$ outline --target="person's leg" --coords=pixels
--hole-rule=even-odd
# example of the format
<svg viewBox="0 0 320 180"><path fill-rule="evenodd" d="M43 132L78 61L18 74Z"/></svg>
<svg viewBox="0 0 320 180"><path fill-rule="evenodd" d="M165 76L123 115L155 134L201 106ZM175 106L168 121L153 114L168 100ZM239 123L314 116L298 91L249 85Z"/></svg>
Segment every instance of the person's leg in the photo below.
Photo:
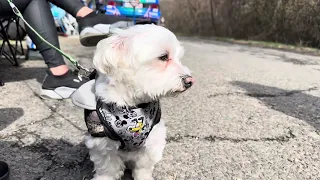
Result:
<svg viewBox="0 0 320 180"><path fill-rule="evenodd" d="M60 48L59 43L57 32L53 17L51 13L49 3L45 0L32 0L27 6L22 13L27 22L45 39L49 42L56 47ZM60 75L64 74L69 70L65 63L63 56L53 49L40 39L38 38L36 34L27 27L26 28L28 34L32 40L36 45L43 57L48 67L54 75Z"/></svg>
<svg viewBox="0 0 320 180"><path fill-rule="evenodd" d="M63 9L73 16L76 17L84 17L92 12L93 12L93 10L87 7L83 4L82 5L81 1L75 0L68 0L70 1L62 0L49 0L50 2L59 7L62 9Z"/></svg>
<svg viewBox="0 0 320 180"><path fill-rule="evenodd" d="M50 69L47 74L42 85L41 97L48 97L54 99L60 99L69 98L76 89L80 87L83 83L87 82L87 80L77 76L70 70L65 63L62 55L57 51L53 49L45 43L38 38L32 31L28 29L28 33L40 51L42 53L47 64ZM44 38L55 46L59 48L59 42L56 28L52 14L50 8L49 2L45 0L32 0L24 11L23 14L27 22Z"/></svg>
<svg viewBox="0 0 320 180"><path fill-rule="evenodd" d="M65 64L63 56L49 46L38 38L34 32L33 33L28 27L27 30L28 34L32 40L36 45L43 57L49 69L45 78L43 82L42 87L41 96L50 98L57 99L69 98L73 92L83 84L87 80L80 78L74 74L69 69L67 65ZM19 9L22 13L26 21L43 37L49 42L55 46L59 48L59 42L57 33L56 28L53 17L50 9L49 2L45 0L26 0L22 1L12 1ZM11 8L6 0L0 0L1 10L0 16L12 15Z"/></svg>
<svg viewBox="0 0 320 180"><path fill-rule="evenodd" d="M37 1L29 0L17 1L13 0L13 2L17 7L23 14L25 18L31 26L35 28L37 31L39 33L52 44L57 47L59 47L59 43L55 25L53 19L50 9L46 0L35 0ZM64 74L68 71L68 67L65 64L63 57L58 52L47 45L43 42L27 27L28 34L32 40L36 45L43 57L48 67L54 75L60 75ZM14 15L12 9L7 1L8 0L0 0L0 16L10 16Z"/></svg>
<svg viewBox="0 0 320 180"><path fill-rule="evenodd" d="M62 0L49 0L50 2L63 9L67 12L73 16L77 18L78 23L79 27L80 39L81 44L85 46L94 46L102 39L108 37L110 25L112 27L125 28L133 25L132 20L124 17L114 16L110 16L103 14L97 14L91 9L87 7L78 0L68 0L70 1Z"/></svg>
<svg viewBox="0 0 320 180"><path fill-rule="evenodd" d="M133 25L132 20L125 17L114 16L110 16L102 14L97 14L91 9L87 7L77 0L68 0L70 1L62 0L49 0L50 2L63 9L73 16L76 17L79 25L80 39L81 44L85 46L95 46L102 38L108 37L109 33L109 28L126 28ZM0 0L0 15L3 13L12 13L11 9L9 5L6 0ZM28 4L34 0L26 0L20 1L12 0L21 11L25 9ZM1 6L5 6L4 10L1 10ZM138 21L137 24L141 24ZM145 22L141 22L142 25Z"/></svg>

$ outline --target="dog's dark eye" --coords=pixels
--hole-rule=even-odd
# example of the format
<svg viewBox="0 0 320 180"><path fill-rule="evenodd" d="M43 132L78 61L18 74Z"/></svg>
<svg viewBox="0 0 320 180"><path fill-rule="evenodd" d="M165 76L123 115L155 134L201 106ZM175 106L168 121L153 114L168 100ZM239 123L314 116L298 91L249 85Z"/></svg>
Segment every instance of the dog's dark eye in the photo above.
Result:
<svg viewBox="0 0 320 180"><path fill-rule="evenodd" d="M160 55L159 60L164 61L168 61L168 54L165 54L161 56Z"/></svg>

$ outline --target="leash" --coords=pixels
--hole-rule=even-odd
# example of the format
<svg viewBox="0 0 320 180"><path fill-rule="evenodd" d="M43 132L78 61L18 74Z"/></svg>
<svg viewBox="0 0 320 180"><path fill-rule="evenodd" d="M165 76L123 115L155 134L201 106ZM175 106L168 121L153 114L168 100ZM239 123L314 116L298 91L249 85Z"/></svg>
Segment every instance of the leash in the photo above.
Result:
<svg viewBox="0 0 320 180"><path fill-rule="evenodd" d="M68 59L72 64L73 65L80 71L85 71L83 72L87 75L93 73L90 70L82 66L78 61L68 54L64 52L47 41L27 22L24 18L20 11L19 10L12 1L13 0L7 0L11 7L13 11L18 17L22 19L25 24L35 33L38 38L39 38L48 45L52 48L59 52L62 55Z"/></svg>

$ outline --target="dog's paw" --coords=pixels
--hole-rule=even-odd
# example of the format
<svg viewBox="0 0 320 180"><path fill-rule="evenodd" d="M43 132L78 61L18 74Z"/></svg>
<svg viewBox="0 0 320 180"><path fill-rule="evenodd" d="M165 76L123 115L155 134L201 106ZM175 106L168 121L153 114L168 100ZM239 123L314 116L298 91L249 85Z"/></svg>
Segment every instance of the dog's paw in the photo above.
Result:
<svg viewBox="0 0 320 180"><path fill-rule="evenodd" d="M97 176L92 179L90 180L115 180L117 179L109 176Z"/></svg>
<svg viewBox="0 0 320 180"><path fill-rule="evenodd" d="M152 177L134 177L134 180L156 180Z"/></svg>
<svg viewBox="0 0 320 180"><path fill-rule="evenodd" d="M144 169L139 169L141 170L134 170L132 175L133 175L134 180L154 180L154 178L152 176L152 171Z"/></svg>

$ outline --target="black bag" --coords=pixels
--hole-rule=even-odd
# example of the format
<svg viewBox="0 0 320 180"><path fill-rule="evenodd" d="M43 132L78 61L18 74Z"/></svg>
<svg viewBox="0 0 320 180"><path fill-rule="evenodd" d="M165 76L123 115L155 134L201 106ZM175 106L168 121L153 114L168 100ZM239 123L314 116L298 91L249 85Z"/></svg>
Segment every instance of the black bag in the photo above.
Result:
<svg viewBox="0 0 320 180"><path fill-rule="evenodd" d="M19 18L15 18L17 19L12 19L4 21L3 24L5 26L7 26L8 25L7 34L10 40L24 40L24 39L26 36L27 35L25 25L23 21ZM7 24L9 23L9 25Z"/></svg>

